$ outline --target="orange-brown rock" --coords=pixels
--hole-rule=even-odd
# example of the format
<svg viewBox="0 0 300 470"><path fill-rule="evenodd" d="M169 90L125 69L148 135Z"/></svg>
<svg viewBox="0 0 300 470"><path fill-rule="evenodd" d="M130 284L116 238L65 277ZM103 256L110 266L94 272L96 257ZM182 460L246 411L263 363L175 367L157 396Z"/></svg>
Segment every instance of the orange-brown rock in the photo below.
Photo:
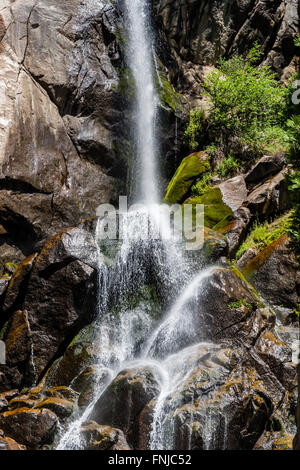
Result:
<svg viewBox="0 0 300 470"><path fill-rule="evenodd" d="M113 428L109 426L101 426L92 420L82 424L81 431L81 435L85 442L85 450L131 450L127 443L123 432L119 429Z"/></svg>
<svg viewBox="0 0 300 470"><path fill-rule="evenodd" d="M52 411L44 409L35 409L21 408L11 411L7 411L0 415L0 427L6 435L14 439L18 442L27 446L30 448L37 448L44 444L51 443L57 426L57 417Z"/></svg>
<svg viewBox="0 0 300 470"><path fill-rule="evenodd" d="M53 397L48 397L50 398L46 398L37 404L35 405L34 409L48 409L54 412L58 417L62 419L68 417L72 414L74 407L74 401L69 400L61 398Z"/></svg>
<svg viewBox="0 0 300 470"><path fill-rule="evenodd" d="M30 327L28 319L28 312L20 310L14 313L8 323L4 338L6 346L6 360L8 365L12 366L16 365L25 361L29 358L31 350L31 334Z"/></svg>
<svg viewBox="0 0 300 470"><path fill-rule="evenodd" d="M19 444L14 440L8 437L4 437L0 436L0 451L3 450L8 451L6 450L15 451L19 451L26 450L26 447L20 444Z"/></svg>

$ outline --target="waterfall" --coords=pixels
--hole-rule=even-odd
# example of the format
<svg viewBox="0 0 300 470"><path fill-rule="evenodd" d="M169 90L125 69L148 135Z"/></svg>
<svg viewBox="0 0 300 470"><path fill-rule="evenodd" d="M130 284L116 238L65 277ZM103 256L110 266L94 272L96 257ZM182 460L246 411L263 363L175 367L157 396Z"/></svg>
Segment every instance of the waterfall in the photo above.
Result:
<svg viewBox="0 0 300 470"><path fill-rule="evenodd" d="M131 71L135 82L136 90L136 101L134 125L136 148L135 184L137 193L138 200L147 204L157 202L158 193L157 188L156 159L156 154L157 148L155 136L155 122L158 100L155 89L154 80L154 59L152 53L153 49L152 44L153 41L151 31L149 6L147 0L125 0L128 29L128 59Z"/></svg>
<svg viewBox="0 0 300 470"><path fill-rule="evenodd" d="M136 163L135 174L136 200L145 204L143 208L119 215L125 228L121 242L115 242L99 240L103 220L99 219L96 236L99 247L99 284L98 317L94 324L94 340L99 347L97 370L93 399L83 413L78 415L61 434L57 449L82 449L80 432L82 424L90 418L99 399L122 370L137 367L151 369L160 387L160 393L154 405L148 448L153 449L172 449L174 445L174 424L171 414L176 410L176 400L171 397L188 377L199 359L199 351L206 347L195 334L192 303L197 303L198 293L205 278L211 275L214 267L196 274L184 252L182 242L174 235L168 239L162 239L157 230L157 223L166 224L165 216L157 204L158 200L156 164L157 146L155 136L155 120L158 101L155 91L153 73L158 73L150 24L150 14L147 0L124 0L128 39L128 60L135 84L136 95L135 112L133 124L136 148ZM133 307L128 300L143 288L153 284L159 286L161 315L159 319L153 315L153 307L142 300Z"/></svg>

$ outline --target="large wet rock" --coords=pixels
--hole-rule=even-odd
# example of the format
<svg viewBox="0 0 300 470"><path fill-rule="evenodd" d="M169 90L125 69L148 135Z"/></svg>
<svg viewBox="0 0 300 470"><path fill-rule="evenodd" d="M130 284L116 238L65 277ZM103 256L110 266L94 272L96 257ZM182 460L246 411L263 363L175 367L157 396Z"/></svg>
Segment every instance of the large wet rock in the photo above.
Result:
<svg viewBox="0 0 300 470"><path fill-rule="evenodd" d="M135 442L137 438L135 431L139 414L150 401L159 395L160 387L151 369L136 368L126 370L120 373L110 385L100 398L96 404L93 412L91 418L100 423L105 423L123 430L126 435L129 442Z"/></svg>
<svg viewBox="0 0 300 470"><path fill-rule="evenodd" d="M129 447L123 432L119 429L113 428L109 426L99 426L95 421L90 421L83 424L81 428L81 436L84 441L84 450L91 450L130 450L130 447Z"/></svg>
<svg viewBox="0 0 300 470"><path fill-rule="evenodd" d="M8 366L13 366L18 362L23 364L20 370L24 377L25 382L29 385L36 380L58 351L60 347L65 347L84 325L91 321L95 312L96 294L95 296L97 256L98 251L93 236L83 229L75 228L62 231L49 239L38 256L29 257L19 268L14 275L8 288L4 303L6 315L16 306L25 309L14 314L8 322L4 339L8 341ZM24 318L23 324L26 330L14 327Z"/></svg>
<svg viewBox="0 0 300 470"><path fill-rule="evenodd" d="M247 185L252 185L260 182L280 172L283 168L286 163L286 160L283 154L276 154L275 155L267 156L262 157L251 169L248 173L245 178Z"/></svg>
<svg viewBox="0 0 300 470"><path fill-rule="evenodd" d="M176 352L192 343L197 343L201 341L219 341L226 339L242 342L250 347L254 344L263 329L275 324L275 315L268 309L263 307L263 301L237 270L228 268L210 268L193 281L193 285L187 298L184 293L182 298L174 305L170 316L166 316L150 339L149 351L152 356L164 358L171 353Z"/></svg>
<svg viewBox="0 0 300 470"><path fill-rule="evenodd" d="M74 401L68 400L64 398L49 397L51 398L46 398L36 405L35 404L35 409L47 409L52 411L62 420L68 417L73 413L74 407Z"/></svg>
<svg viewBox="0 0 300 470"><path fill-rule="evenodd" d="M8 313L16 310L21 307L24 300L25 295L28 281L30 273L34 264L37 254L32 254L22 261L14 273L9 283L8 289L5 294L3 305L3 310Z"/></svg>
<svg viewBox="0 0 300 470"><path fill-rule="evenodd" d="M196 180L198 178L210 169L209 157L206 153L202 152L198 152L190 155L184 158L170 182L167 191L165 198L165 201L169 203L177 203L182 201L187 195L191 187Z"/></svg>
<svg viewBox="0 0 300 470"><path fill-rule="evenodd" d="M1 109L6 125L1 127L0 172L1 176L0 205L0 218L9 235L24 252L39 239L52 234L63 227L74 224L81 218L95 214L98 205L115 199L115 189L120 177L116 163L121 161L126 168L126 156L120 151L123 133L117 130L122 120L122 107L124 102L118 93L119 79L116 67L122 63L116 37L116 28L120 17L110 1L89 4L78 1L59 4L52 0L44 0L37 4L32 0L16 1L12 6L10 1L3 1L1 12L7 32L3 41L1 55L2 60L1 75L9 93L5 95L5 86L0 97Z"/></svg>
<svg viewBox="0 0 300 470"><path fill-rule="evenodd" d="M26 408L21 408L16 410L3 413L0 417L0 428L4 431L6 435L14 439L18 442L32 448L37 448L41 445L51 443L57 426L57 417L52 411L44 409L40 410L33 410Z"/></svg>
<svg viewBox="0 0 300 470"><path fill-rule="evenodd" d="M288 188L286 180L286 170L283 170L275 176L270 178L262 184L258 184L248 196L246 204L253 216L268 216L288 209L289 203L289 199Z"/></svg>
<svg viewBox="0 0 300 470"><path fill-rule="evenodd" d="M156 445L162 445L167 448L200 450L205 449L224 449L231 450L252 449L269 424L275 410L279 410L286 395L285 389L270 369L255 352L234 343L226 342L217 345L213 343L198 344L181 351L172 358L170 374L171 382L175 376L174 386L166 397L157 424ZM151 426L155 402L151 406L147 405L140 415L139 424L139 448L144 449L149 445ZM144 425L149 421L149 426Z"/></svg>

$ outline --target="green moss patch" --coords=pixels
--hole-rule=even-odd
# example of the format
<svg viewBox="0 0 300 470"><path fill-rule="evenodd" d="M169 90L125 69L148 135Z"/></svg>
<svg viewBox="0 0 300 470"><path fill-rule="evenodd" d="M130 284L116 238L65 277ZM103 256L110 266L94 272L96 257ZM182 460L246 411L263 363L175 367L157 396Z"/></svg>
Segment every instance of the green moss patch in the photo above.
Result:
<svg viewBox="0 0 300 470"><path fill-rule="evenodd" d="M259 269L263 265L265 264L274 252L279 247L288 240L288 235L282 235L281 237L270 244L264 249L247 264L242 271L247 280L251 280L254 275Z"/></svg>
<svg viewBox="0 0 300 470"><path fill-rule="evenodd" d="M156 57L157 69L154 74L156 88L161 104L166 107L169 108L175 112L177 111L181 111L183 107L183 100L184 100L183 96L175 91L173 87L168 78L168 75L164 66L157 56Z"/></svg>
<svg viewBox="0 0 300 470"><path fill-rule="evenodd" d="M193 205L200 204L204 204L204 226L224 234L224 228L231 226L231 223L235 221L234 216L232 209L228 206L223 201L221 189L217 187L209 187L205 193L201 196L189 199L185 202Z"/></svg>
<svg viewBox="0 0 300 470"><path fill-rule="evenodd" d="M253 306L249 303L242 299L240 299L240 300L232 302L229 304L227 306L228 309L238 309L244 306L245 307L251 312L253 311Z"/></svg>
<svg viewBox="0 0 300 470"><path fill-rule="evenodd" d="M182 163L178 168L169 184L165 198L166 202L171 204L180 202L187 196L195 180L205 173L210 170L209 157L206 153L202 152L198 152L190 155L183 159Z"/></svg>
<svg viewBox="0 0 300 470"><path fill-rule="evenodd" d="M278 239L283 235L287 233L287 230L290 225L291 221L291 212L283 215L271 223L267 222L260 224L256 223L244 242L243 242L238 251L236 255L236 259L238 259L247 251L252 248L254 248L260 251Z"/></svg>

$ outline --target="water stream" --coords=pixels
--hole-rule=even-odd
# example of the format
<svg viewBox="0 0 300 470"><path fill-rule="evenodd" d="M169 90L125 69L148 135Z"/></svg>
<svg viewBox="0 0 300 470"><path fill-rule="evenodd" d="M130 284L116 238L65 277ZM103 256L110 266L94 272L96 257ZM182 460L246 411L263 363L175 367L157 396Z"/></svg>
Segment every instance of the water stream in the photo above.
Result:
<svg viewBox="0 0 300 470"><path fill-rule="evenodd" d="M99 240L99 293L98 320L95 324L95 341L99 344L98 363L98 378L95 384L94 399L61 436L57 449L78 449L82 447L80 432L82 424L89 419L95 405L103 393L122 369L141 367L151 369L160 386L160 393L155 402L148 446L151 449L172 449L174 444L172 419L169 418L170 396L190 374L198 359L197 351L204 343L198 343L193 326L193 304L197 299L203 280L212 274L213 267L197 273L186 257L181 240L174 235L166 239L160 236L157 230L158 222L164 227L167 223L163 211L152 206L160 200L157 185L157 146L155 124L158 102L154 82L154 74L159 73L155 67L154 46L151 28L148 0L125 0L125 17L128 28L128 60L136 86L136 102L133 122L136 148L135 186L136 202L144 202L144 209L132 211L125 215L123 239L116 247L110 267L102 255L106 244ZM140 302L134 307L128 307L128 298L146 285L154 284L159 286L163 312L159 320L153 317L153 313L147 304ZM103 221L99 220L96 238ZM110 310L118 306L117 315Z"/></svg>

